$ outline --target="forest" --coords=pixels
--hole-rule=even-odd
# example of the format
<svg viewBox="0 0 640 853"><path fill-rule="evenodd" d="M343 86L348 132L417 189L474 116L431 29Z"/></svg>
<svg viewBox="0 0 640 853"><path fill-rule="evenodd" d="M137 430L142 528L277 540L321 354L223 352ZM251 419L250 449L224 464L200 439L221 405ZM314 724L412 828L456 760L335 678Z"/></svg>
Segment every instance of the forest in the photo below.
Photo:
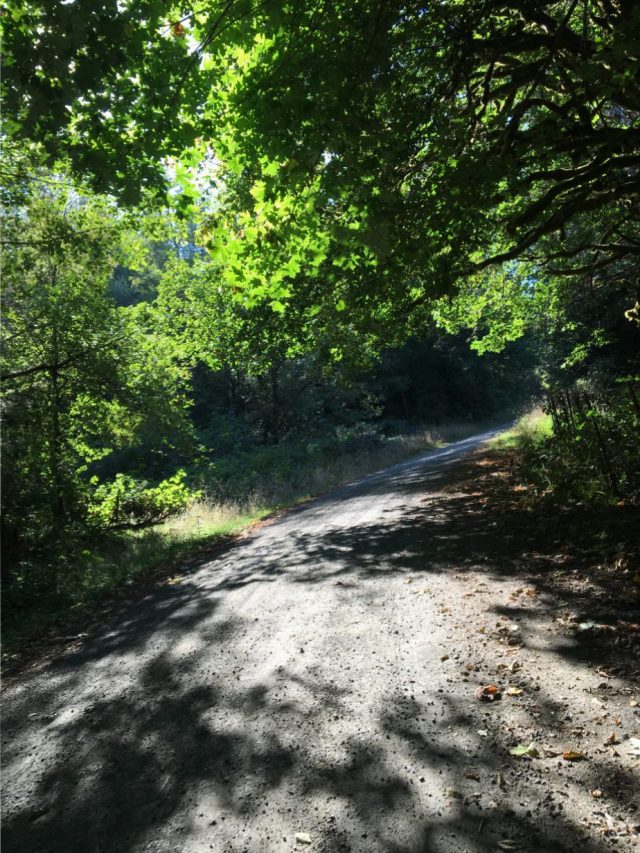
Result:
<svg viewBox="0 0 640 853"><path fill-rule="evenodd" d="M6 0L2 5L0 170L2 502L2 853L450 853L636 853L640 826L640 1L618 0Z"/></svg>
<svg viewBox="0 0 640 853"><path fill-rule="evenodd" d="M198 0L189 3L13 0L4 9L2 204L3 577L9 633L26 631L221 531L488 424L506 423L537 402L549 411L539 436L529 441L526 471L541 493L592 503L638 500L640 216L640 11L634 2L507 2L474 0L423 7L376 0L328 4Z"/></svg>

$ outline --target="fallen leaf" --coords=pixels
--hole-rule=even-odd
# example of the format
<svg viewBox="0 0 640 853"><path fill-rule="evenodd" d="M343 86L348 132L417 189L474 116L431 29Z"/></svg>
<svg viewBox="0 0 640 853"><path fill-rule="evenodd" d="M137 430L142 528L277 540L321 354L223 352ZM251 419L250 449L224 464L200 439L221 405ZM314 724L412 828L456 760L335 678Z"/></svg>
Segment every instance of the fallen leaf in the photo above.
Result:
<svg viewBox="0 0 640 853"><path fill-rule="evenodd" d="M446 655L441 656L440 660L443 662L449 659L449 655L444 654Z"/></svg>
<svg viewBox="0 0 640 853"><path fill-rule="evenodd" d="M511 755L519 757L525 757L534 758L539 756L538 750L533 742L527 745L525 744L520 744L510 749L509 751Z"/></svg>
<svg viewBox="0 0 640 853"><path fill-rule="evenodd" d="M562 753L563 759L569 761L580 761L586 759L586 755L580 751L572 750L567 750Z"/></svg>
<svg viewBox="0 0 640 853"><path fill-rule="evenodd" d="M310 845L312 842L311 836L307 833L296 833L295 838L296 843Z"/></svg>
<svg viewBox="0 0 640 853"><path fill-rule="evenodd" d="M501 699L502 693L498 686L491 684L482 687L478 687L475 692L475 696L479 701L486 702L492 702Z"/></svg>
<svg viewBox="0 0 640 853"><path fill-rule="evenodd" d="M522 695L524 691L522 689L513 687L509 687L506 691L507 695L514 696L518 696Z"/></svg>
<svg viewBox="0 0 640 853"><path fill-rule="evenodd" d="M480 782L480 778L479 774L473 771L468 771L464 773L464 778Z"/></svg>

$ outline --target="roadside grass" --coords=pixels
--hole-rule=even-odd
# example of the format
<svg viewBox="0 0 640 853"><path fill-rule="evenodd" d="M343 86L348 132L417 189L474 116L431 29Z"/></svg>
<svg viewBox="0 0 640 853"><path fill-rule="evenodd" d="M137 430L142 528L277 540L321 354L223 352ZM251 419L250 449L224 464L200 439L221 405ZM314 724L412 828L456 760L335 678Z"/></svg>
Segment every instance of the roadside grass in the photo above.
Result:
<svg viewBox="0 0 640 853"><path fill-rule="evenodd" d="M539 405L521 415L513 427L491 440L490 446L499 450L507 450L522 449L539 443L550 437L553 433L551 416L543 411Z"/></svg>
<svg viewBox="0 0 640 853"><path fill-rule="evenodd" d="M281 447L262 449L263 470L236 470L239 495L235 498L227 487L221 496L220 484L212 483L207 496L194 502L178 515L147 529L107 533L101 537L70 541L53 546L44 554L31 556L10 567L11 579L3 593L2 658L6 663L17 657L23 646L49 632L56 633L85 610L113 596L126 595L128 588L156 570L171 572L172 567L201 550L209 548L284 508L430 450L467 437L495 425L495 421L489 423L451 423L442 427L422 429L384 439L370 446L347 448L340 452L328 453L322 448L311 450L282 469L281 458L286 449Z"/></svg>
<svg viewBox="0 0 640 853"><path fill-rule="evenodd" d="M61 624L85 609L118 592L124 591L145 575L163 566L168 568L193 554L237 533L274 511L273 507L227 505L223 507L204 505L199 502L189 507L182 515L148 529L109 533L102 537L52 548L46 558L39 555L23 560L12 569L12 581L3 594L2 657L6 661L24 643Z"/></svg>
<svg viewBox="0 0 640 853"><path fill-rule="evenodd" d="M541 502L556 507L566 507L573 504L594 507L640 503L640 482L638 414L634 407L629 404L625 407L592 406L588 411L577 410L571 414L570 426L554 430L551 416L538 407L521 416L513 428L495 438L491 443L493 449L512 453L511 465L526 489L526 502L530 505Z"/></svg>

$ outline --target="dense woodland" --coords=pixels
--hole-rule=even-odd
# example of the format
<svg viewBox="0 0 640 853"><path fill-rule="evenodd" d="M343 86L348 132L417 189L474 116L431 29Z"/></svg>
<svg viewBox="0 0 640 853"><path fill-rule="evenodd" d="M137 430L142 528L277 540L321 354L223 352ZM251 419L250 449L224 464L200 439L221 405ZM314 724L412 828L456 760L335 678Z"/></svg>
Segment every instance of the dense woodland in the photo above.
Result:
<svg viewBox="0 0 640 853"><path fill-rule="evenodd" d="M634 501L640 492L640 236L640 5L629 0L530 2L487 0L418 4L380 0L309 2L106 0L54 3L11 0L4 13L2 205L3 209L3 579L9 590L59 586L67 554L84 554L83 572L93 571L94 545L165 520L198 501L246 503L259 492L271 506L312 492L317 466L377 450L429 427L505 422L550 392L584 394L568 415L566 396L553 411L555 433L530 446L528 468L543 493L556 492L565 500Z"/></svg>

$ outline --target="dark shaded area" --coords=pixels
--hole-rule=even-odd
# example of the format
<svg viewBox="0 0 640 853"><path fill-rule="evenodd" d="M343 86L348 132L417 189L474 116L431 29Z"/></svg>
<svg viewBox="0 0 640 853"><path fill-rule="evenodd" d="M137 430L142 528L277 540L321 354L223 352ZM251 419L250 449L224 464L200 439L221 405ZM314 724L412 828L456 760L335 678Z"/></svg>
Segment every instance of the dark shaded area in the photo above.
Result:
<svg viewBox="0 0 640 853"><path fill-rule="evenodd" d="M353 497L390 491L410 496L429 490L420 510L408 506L402 520L308 534L300 532L266 543L264 550L236 547L234 575L217 578L215 562L207 579L207 595L192 579L154 591L145 601L130 606L81 648L62 657L49 667L49 681L8 705L4 729L6 759L14 760L25 747L18 736L25 713L35 714L41 726L51 725L60 758L41 780L34 798L38 810L8 803L3 829L4 852L107 853L140 849L151 839L163 849L180 849L191 828L180 818L200 796L217 799L217 812L195 817L206 825L210 849L236 853L263 849L249 837L224 845L215 836L228 817L248 822L268 809L269 792L288 787L297 799L320 793L347 805L348 812L367 829L359 839L345 833L338 820L327 819L313 849L328 851L384 850L388 853L429 853L494 850L499 840L512 839L522 851L604 851L610 844L566 819L562 799L547 797L540 769L508 760L498 740L493 709L483 710L489 738L477 736L478 713L452 696L392 693L377 714L380 730L414 764L439 775L455 809L444 811L439 800L430 811L421 807L414 793L420 778L389 766L379 731L349 737L344 745L347 758L320 761L312 748L319 732L313 720L319 714L346 715L353 697L309 672L305 679L284 669L278 676L283 683L303 683L315 701L310 711L279 699L270 685L230 683L217 673L216 650L247 628L242 619L219 621L215 613L221 596L234 587L270 582L285 574L290 582L313 586L330 581L357 586L356 594L367 600L369 579L408 572L419 578L451 570L524 578L551 602L557 600L558 584L575 570L557 557L569 553L571 565L583 566L603 532L604 519L580 530L557 518L549 521L556 537L515 504L497 516L484 480L500 472L498 464L487 457L443 471L401 471L348 488L292 512L293 521L312 518L338 499L346 512ZM122 653L147 655L138 678L114 699L95 690L84 708L80 676L91 667L111 667L117 680ZM580 617L621 619L629 614L595 581L587 588L563 587L562 601ZM620 671L620 646L556 640L556 653ZM174 660L162 644L168 632L176 629L205 643L210 668L204 670L196 652ZM604 765L611 789L624 790L630 798L640 799L640 784L610 762ZM78 691L79 714L59 724L61 686ZM553 724L562 709L541 688L536 698L541 722ZM495 611L517 618L527 645L527 609L515 604ZM632 530L629 514L621 507L611 512L617 535ZM502 793L517 783L523 793L520 805L507 804ZM590 786L602 786L602 762L599 770L582 769ZM476 792L496 789L491 808ZM478 780L467 776L470 767L480 769ZM571 780L574 767L561 770Z"/></svg>

